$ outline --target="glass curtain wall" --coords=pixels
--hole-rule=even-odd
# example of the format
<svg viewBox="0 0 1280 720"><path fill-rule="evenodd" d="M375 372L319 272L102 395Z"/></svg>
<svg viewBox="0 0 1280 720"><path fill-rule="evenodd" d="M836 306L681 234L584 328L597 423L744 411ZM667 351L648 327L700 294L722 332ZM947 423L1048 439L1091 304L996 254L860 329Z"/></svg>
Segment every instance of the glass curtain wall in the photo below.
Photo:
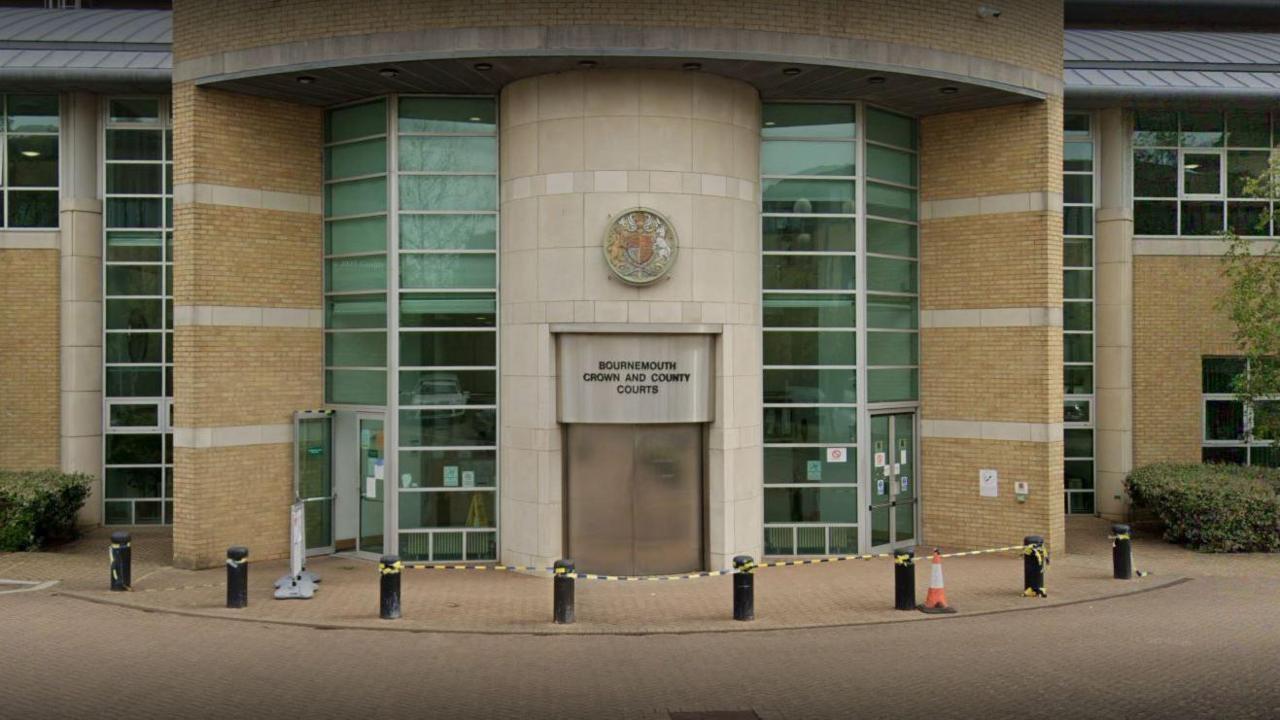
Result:
<svg viewBox="0 0 1280 720"><path fill-rule="evenodd" d="M1063 188L1064 210L1063 273L1064 419L1064 505L1067 513L1094 513L1094 259L1094 144L1091 129L1091 116L1087 114L1067 114L1064 118Z"/></svg>
<svg viewBox="0 0 1280 720"><path fill-rule="evenodd" d="M496 105L492 98L392 97L330 110L327 125L326 170L326 401L331 404L382 406L393 396L394 427L388 434L396 446L390 474L400 556L411 561L492 560L497 558L497 233L498 199Z"/></svg>
<svg viewBox="0 0 1280 720"><path fill-rule="evenodd" d="M104 524L112 525L172 523L172 230L172 139L169 98L110 98L105 106L103 187L105 204L103 270L104 312Z"/></svg>
<svg viewBox="0 0 1280 720"><path fill-rule="evenodd" d="M918 401L917 171L915 123L911 119L856 104L776 104L764 105L761 149L764 427L765 551L769 555L853 553L858 549L860 461L857 453L859 428L865 426L865 409Z"/></svg>
<svg viewBox="0 0 1280 720"><path fill-rule="evenodd" d="M1274 396L1248 403L1239 399L1234 392L1235 377L1249 372L1251 365L1246 357L1203 357L1202 362L1202 394L1203 418L1202 462L1280 467L1280 448L1275 441L1257 439L1253 433L1257 414L1280 412L1280 397Z"/></svg>
<svg viewBox="0 0 1280 720"><path fill-rule="evenodd" d="M0 187L0 226L17 229L28 228L59 228L59 99L57 95L8 95L0 96L0 111L3 115L0 130L4 137L0 147L0 156L4 159Z"/></svg>

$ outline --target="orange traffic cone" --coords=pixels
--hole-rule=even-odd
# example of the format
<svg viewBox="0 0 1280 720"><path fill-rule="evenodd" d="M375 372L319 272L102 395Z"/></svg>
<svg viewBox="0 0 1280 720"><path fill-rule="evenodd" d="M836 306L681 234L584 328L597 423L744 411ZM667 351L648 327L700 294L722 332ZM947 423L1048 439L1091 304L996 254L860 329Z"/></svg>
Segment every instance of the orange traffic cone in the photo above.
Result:
<svg viewBox="0 0 1280 720"><path fill-rule="evenodd" d="M941 559L939 550L935 548L931 564L931 575L930 584L924 604L917 607L920 611L933 614L945 614L958 612L955 608L947 604L944 587Z"/></svg>

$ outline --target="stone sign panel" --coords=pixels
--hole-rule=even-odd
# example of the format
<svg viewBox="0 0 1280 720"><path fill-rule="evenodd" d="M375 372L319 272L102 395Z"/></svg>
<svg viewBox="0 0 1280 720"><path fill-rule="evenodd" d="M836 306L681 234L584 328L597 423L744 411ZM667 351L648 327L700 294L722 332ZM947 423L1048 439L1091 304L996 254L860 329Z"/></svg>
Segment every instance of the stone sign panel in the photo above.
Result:
<svg viewBox="0 0 1280 720"><path fill-rule="evenodd" d="M611 334L563 334L559 337L558 421L569 423L667 423L708 422L714 419L713 337L709 335Z"/></svg>

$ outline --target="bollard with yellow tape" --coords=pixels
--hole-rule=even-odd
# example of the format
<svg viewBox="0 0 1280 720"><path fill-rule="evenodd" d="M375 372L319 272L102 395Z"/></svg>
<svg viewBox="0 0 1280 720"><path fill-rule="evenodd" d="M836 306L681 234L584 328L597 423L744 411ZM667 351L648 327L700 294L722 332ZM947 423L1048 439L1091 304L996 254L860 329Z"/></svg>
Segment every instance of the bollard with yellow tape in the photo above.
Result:
<svg viewBox="0 0 1280 720"><path fill-rule="evenodd" d="M1028 597L1048 597L1045 588L1045 569L1049 561L1048 553L1041 536L1029 536L1024 539L1024 587L1023 596Z"/></svg>
<svg viewBox="0 0 1280 720"><path fill-rule="evenodd" d="M109 549L110 571L110 591L126 591L131 590L131 537L128 532L119 531L111 533L111 543Z"/></svg>

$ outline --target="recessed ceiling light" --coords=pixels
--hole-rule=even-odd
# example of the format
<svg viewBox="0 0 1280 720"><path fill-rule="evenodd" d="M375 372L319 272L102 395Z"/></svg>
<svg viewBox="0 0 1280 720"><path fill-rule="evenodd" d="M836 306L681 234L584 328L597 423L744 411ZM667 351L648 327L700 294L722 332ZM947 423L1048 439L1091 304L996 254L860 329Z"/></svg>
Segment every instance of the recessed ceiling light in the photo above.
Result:
<svg viewBox="0 0 1280 720"><path fill-rule="evenodd" d="M686 71L696 71L702 69L702 64L698 62L687 62L682 65L682 69Z"/></svg>
<svg viewBox="0 0 1280 720"><path fill-rule="evenodd" d="M785 75L790 76L794 76L799 74L803 71L800 68L794 67L783 68L782 73Z"/></svg>
<svg viewBox="0 0 1280 720"><path fill-rule="evenodd" d="M469 121L474 122L479 122L481 121L481 117L477 116L471 116L470 118L469 116Z"/></svg>
<svg viewBox="0 0 1280 720"><path fill-rule="evenodd" d="M770 126L771 127L776 125L776 121L765 121L764 125L766 126Z"/></svg>
<svg viewBox="0 0 1280 720"><path fill-rule="evenodd" d="M478 71L485 72L490 70L494 67L491 63L485 62L478 62L473 65L473 68Z"/></svg>
<svg viewBox="0 0 1280 720"><path fill-rule="evenodd" d="M35 150L22 150L21 155L31 158L38 157L40 154L40 152ZM1186 167L1191 167L1190 165Z"/></svg>
<svg viewBox="0 0 1280 720"><path fill-rule="evenodd" d="M315 83L317 79L313 76L304 75L296 78L296 81L300 84L307 85Z"/></svg>
<svg viewBox="0 0 1280 720"><path fill-rule="evenodd" d="M381 76L385 78L394 78L398 76L399 72L397 68L386 67L388 68L383 68L378 71Z"/></svg>
<svg viewBox="0 0 1280 720"><path fill-rule="evenodd" d="M886 83L886 78L882 76L872 76L867 79L868 84L878 85Z"/></svg>
<svg viewBox="0 0 1280 720"><path fill-rule="evenodd" d="M596 67L598 63L594 60L581 60L576 64L581 68L586 69L590 69Z"/></svg>
<svg viewBox="0 0 1280 720"><path fill-rule="evenodd" d="M940 89L941 94L955 94L959 91L957 87L951 86L947 86Z"/></svg>

